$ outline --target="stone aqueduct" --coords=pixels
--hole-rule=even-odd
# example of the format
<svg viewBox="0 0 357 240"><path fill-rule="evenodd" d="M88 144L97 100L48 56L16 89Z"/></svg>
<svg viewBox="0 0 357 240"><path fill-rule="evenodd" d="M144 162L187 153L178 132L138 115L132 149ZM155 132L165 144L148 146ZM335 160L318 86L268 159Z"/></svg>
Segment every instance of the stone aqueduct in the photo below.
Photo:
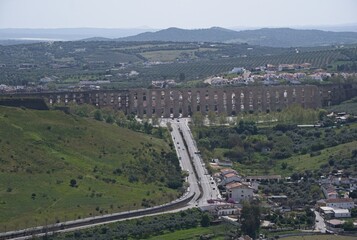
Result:
<svg viewBox="0 0 357 240"><path fill-rule="evenodd" d="M347 99L357 96L357 85L331 85L325 86L303 85L290 86L286 85L278 86L263 86L241 87L213 88L147 89L110 90L79 92L53 92L30 94L20 94L24 96L40 97L44 99L48 105L63 104L81 104L85 103L92 104L100 108L109 107L119 110L121 110L127 114L132 113L140 117L150 117L154 116L161 117L183 117L192 116L193 113L198 112L205 114L209 111L213 111L217 113L227 113L227 115L233 115L241 112L258 111L275 111L283 109L292 104L299 104L305 108L318 108L323 106L337 104Z"/></svg>

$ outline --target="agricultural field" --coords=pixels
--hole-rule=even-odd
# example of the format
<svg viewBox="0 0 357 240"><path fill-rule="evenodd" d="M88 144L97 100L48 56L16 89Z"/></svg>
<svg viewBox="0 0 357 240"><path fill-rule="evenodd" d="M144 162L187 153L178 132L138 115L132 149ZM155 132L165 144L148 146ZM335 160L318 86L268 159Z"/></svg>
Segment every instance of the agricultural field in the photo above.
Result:
<svg viewBox="0 0 357 240"><path fill-rule="evenodd" d="M44 225L62 221L153 206L175 199L180 194L178 190L181 183L181 173L176 155L170 147L168 142L150 135L140 133L114 125L53 110L47 111L38 111L18 108L0 107L0 216L0 227L1 231L20 229L38 225Z"/></svg>
<svg viewBox="0 0 357 240"><path fill-rule="evenodd" d="M175 61L178 59L182 58L189 59L193 59L195 58L194 51L192 50L168 50L164 51L149 51L141 53L141 55L150 61L170 62Z"/></svg>
<svg viewBox="0 0 357 240"><path fill-rule="evenodd" d="M278 48L259 46L252 46L245 44L226 44L222 43L212 44L204 43L140 42L78 42L37 43L25 45L0 46L0 64L5 64L0 69L0 84L15 85L39 84L41 78L46 77L56 76L56 80L53 84L58 88L62 88L78 84L79 80L110 80L110 84L105 84L101 88L113 88L146 87L150 86L152 80L158 80L173 79L180 82L182 86L187 86L193 81L200 80L201 83L207 77L221 74L231 70L235 67L242 67L250 69L268 64L277 64L311 63L312 68L337 69L336 63L348 64L355 59L356 45L347 46L343 49L338 49L331 47L299 48L299 53L290 48ZM21 68L19 64L34 64L31 68ZM140 73L135 76L129 75L132 70ZM160 62L161 64L153 65L149 62Z"/></svg>

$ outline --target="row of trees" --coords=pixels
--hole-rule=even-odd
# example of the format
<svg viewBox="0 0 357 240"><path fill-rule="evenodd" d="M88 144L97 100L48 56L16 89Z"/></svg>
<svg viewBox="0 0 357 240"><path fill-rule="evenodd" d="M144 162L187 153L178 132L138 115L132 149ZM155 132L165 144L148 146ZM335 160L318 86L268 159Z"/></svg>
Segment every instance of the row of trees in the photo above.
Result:
<svg viewBox="0 0 357 240"><path fill-rule="evenodd" d="M195 112L192 117L193 124L197 126L202 126L206 123L210 125L224 125L228 123L232 125L239 123L240 120L250 121L258 123L270 125L278 123L291 124L313 124L317 122L322 116L326 112L323 110L305 109L301 106L297 104L288 107L282 110L274 112L269 112L271 111L265 113L261 112L245 112L239 113L235 116L230 117L225 113L217 113L213 111L208 111L206 116L199 112Z"/></svg>
<svg viewBox="0 0 357 240"><path fill-rule="evenodd" d="M160 235L169 232L185 229L191 229L199 226L208 227L210 222L211 217L208 213L204 213L196 209L190 209L180 212L148 217L133 220L129 220L92 228L87 230L78 230L72 233L66 233L50 236L48 236L48 239L94 239L98 240L103 239L142 239Z"/></svg>

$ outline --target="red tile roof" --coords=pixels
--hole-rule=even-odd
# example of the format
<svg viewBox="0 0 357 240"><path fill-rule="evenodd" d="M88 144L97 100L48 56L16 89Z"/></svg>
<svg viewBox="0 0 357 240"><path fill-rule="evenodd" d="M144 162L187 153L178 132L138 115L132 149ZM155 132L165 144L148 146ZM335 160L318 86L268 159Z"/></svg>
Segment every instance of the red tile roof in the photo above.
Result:
<svg viewBox="0 0 357 240"><path fill-rule="evenodd" d="M226 185L227 190L228 189L239 188L251 188L250 186L243 184L239 182L233 182Z"/></svg>

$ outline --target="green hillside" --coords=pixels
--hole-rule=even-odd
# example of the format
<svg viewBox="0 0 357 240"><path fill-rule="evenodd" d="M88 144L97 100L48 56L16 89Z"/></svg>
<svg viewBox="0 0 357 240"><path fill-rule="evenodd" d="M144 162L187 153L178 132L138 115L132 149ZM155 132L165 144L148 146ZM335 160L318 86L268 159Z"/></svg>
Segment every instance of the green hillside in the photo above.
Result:
<svg viewBox="0 0 357 240"><path fill-rule="evenodd" d="M166 186L176 187L180 186L180 170L176 156L171 150L167 142L163 140L112 125L63 113L59 111L38 111L15 108L0 107L0 231L23 228L32 226L85 217L146 207L169 201L178 196L178 191Z"/></svg>
<svg viewBox="0 0 357 240"><path fill-rule="evenodd" d="M300 47L323 46L337 44L347 44L356 43L356 39L357 33L353 32L333 32L317 30L304 30L285 28L265 28L253 30L235 31L217 27L213 27L208 29L196 29L192 30L175 28L170 28L154 32L147 32L132 36L116 39L119 41L162 41L185 42L215 42L238 43L247 43L252 45L256 45L274 47Z"/></svg>

